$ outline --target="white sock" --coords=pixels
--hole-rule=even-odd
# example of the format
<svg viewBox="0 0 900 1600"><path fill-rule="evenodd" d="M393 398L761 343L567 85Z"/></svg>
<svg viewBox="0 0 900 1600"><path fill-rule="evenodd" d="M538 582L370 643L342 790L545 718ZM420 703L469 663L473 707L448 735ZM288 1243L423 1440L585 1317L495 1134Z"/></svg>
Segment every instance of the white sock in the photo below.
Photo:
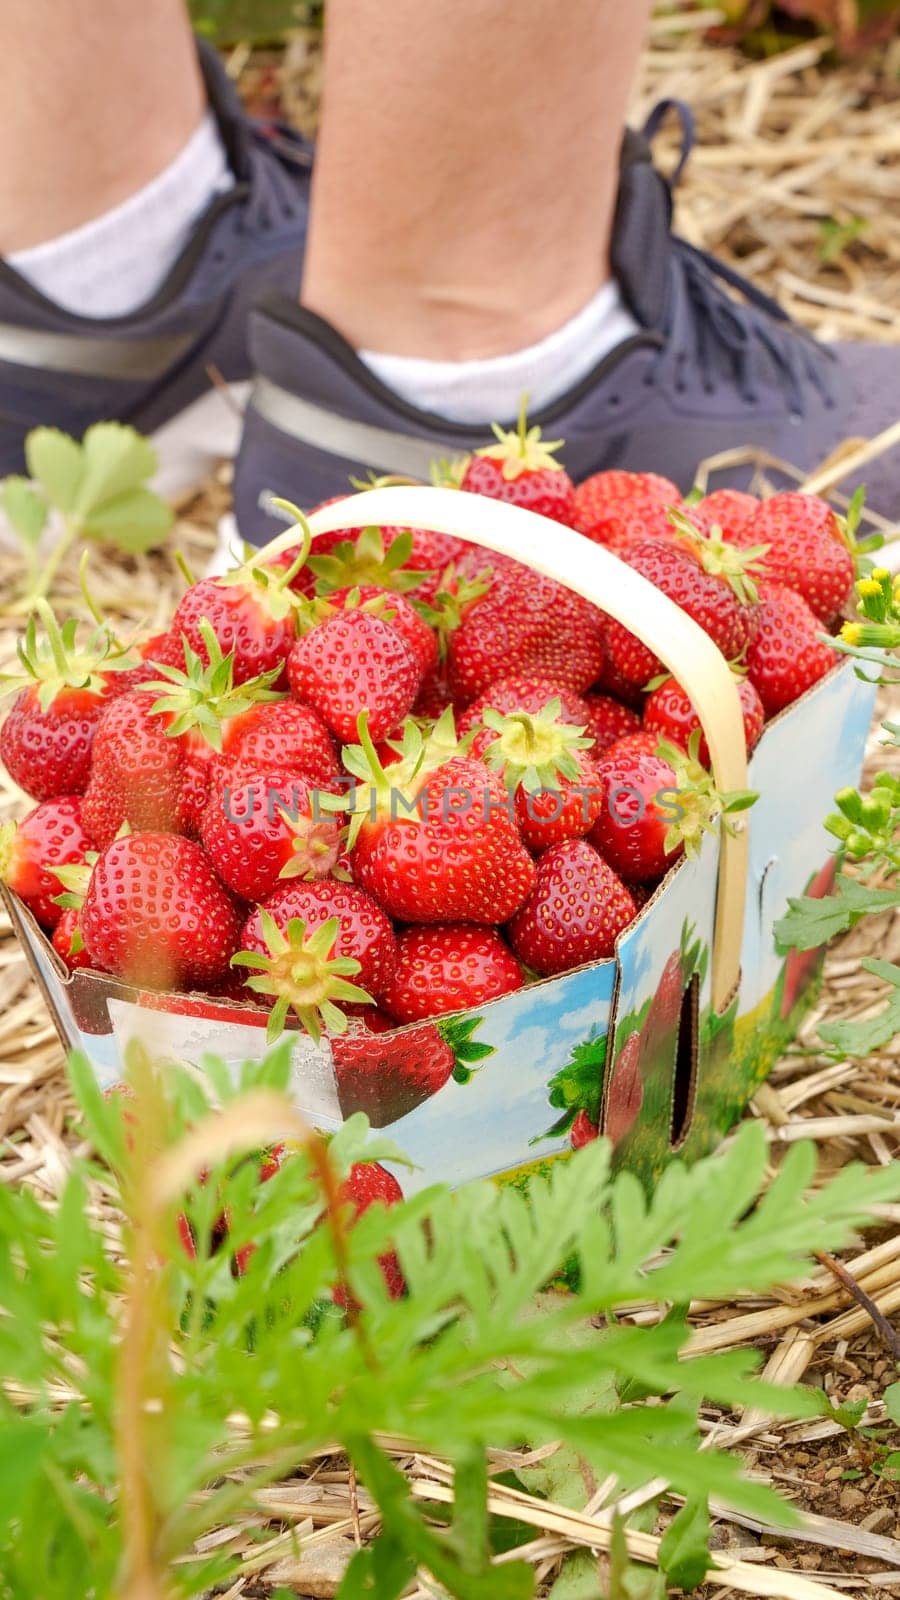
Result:
<svg viewBox="0 0 900 1600"><path fill-rule="evenodd" d="M581 380L614 347L640 330L623 303L616 282L610 281L567 323L534 345L499 357L455 362L434 361L361 350L358 355L381 381L415 406L453 421L478 423L514 417L518 411L523 393L527 394L529 412L539 411Z"/></svg>
<svg viewBox="0 0 900 1600"><path fill-rule="evenodd" d="M194 224L216 195L230 188L234 182L213 113L209 111L177 157L146 186L109 211L74 230L8 257L9 263L47 297L65 309L93 318L106 318L129 313L147 302L161 285L187 241Z"/></svg>

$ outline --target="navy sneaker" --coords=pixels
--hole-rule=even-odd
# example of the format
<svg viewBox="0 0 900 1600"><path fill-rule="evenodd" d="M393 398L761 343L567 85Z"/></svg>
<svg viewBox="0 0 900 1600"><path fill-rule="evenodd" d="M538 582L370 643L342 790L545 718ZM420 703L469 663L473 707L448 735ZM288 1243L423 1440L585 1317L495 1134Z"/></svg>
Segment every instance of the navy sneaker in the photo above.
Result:
<svg viewBox="0 0 900 1600"><path fill-rule="evenodd" d="M642 132L625 134L612 251L613 273L640 328L567 393L529 420L566 442L560 456L576 481L604 468L653 469L689 489L699 460L738 446L763 447L803 471L812 469L847 437L869 438L900 417L900 347L858 343L823 346L789 320L777 304L707 253L691 246L672 233L672 192L694 138L691 115L683 106L684 148L675 180L666 181L652 163L649 141L668 102L662 103ZM514 418L486 419L483 428L456 424L412 406L374 377L335 328L285 296L268 295L251 314L250 345L256 371L236 469L235 510L242 538L259 544L273 533L259 505L261 491L270 490L307 506L348 488L348 479L369 472L426 477L430 461L470 450L488 442L490 419L514 427ZM887 516L900 511L900 451L895 450L868 469L868 503ZM749 468L716 477L716 486L747 484Z"/></svg>
<svg viewBox="0 0 900 1600"><path fill-rule="evenodd" d="M211 369L230 382L251 377L247 340L249 307L254 295L275 289L297 298L307 226L311 148L285 126L257 124L247 117L216 52L201 41L198 48L209 100L235 180L232 188L215 199L198 222L192 238L153 299L132 314L104 320L81 317L54 305L6 263L0 260L0 476L22 470L24 437L35 424L52 424L78 437L95 420L115 418L149 433L186 408L211 387Z"/></svg>

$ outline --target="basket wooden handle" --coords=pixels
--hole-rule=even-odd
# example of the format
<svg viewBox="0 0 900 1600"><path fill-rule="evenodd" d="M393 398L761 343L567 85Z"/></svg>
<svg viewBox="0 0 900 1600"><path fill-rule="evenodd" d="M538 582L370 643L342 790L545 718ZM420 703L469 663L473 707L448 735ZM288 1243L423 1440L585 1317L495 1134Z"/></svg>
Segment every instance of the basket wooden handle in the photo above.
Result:
<svg viewBox="0 0 900 1600"><path fill-rule="evenodd" d="M513 557L568 586L625 625L660 658L691 698L705 733L715 782L722 792L747 788L746 751L741 707L735 677L717 647L699 625L641 575L605 549L555 521L518 507L454 489L397 485L353 494L312 514L308 520L313 534L373 525L411 527L446 533ZM738 817L735 832L721 830L716 916L711 965L712 1002L717 1012L725 1009L739 981L748 856L748 833ZM296 527L275 537L259 554L268 559L298 544Z"/></svg>

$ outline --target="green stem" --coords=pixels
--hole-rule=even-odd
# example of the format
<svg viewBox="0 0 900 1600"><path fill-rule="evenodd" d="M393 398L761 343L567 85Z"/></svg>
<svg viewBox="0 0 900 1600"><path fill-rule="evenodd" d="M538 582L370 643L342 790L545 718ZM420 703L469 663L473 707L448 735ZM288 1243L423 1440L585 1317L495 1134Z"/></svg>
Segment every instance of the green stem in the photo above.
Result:
<svg viewBox="0 0 900 1600"><path fill-rule="evenodd" d="M47 558L42 570L36 578L29 576L29 586L25 594L15 607L16 613L29 614L36 609L38 600L45 600L63 562L81 532L80 524L64 519L64 530Z"/></svg>

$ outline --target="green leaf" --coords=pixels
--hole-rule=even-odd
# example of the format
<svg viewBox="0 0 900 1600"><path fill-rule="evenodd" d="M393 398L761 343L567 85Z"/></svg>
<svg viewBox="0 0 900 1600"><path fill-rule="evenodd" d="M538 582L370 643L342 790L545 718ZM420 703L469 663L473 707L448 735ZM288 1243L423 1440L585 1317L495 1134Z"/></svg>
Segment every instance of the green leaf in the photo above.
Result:
<svg viewBox="0 0 900 1600"><path fill-rule="evenodd" d="M900 1382L896 1382L884 1389L883 1398L887 1413L892 1421L900 1425Z"/></svg>
<svg viewBox="0 0 900 1600"><path fill-rule="evenodd" d="M806 896L788 899L789 910L775 925L775 938L780 951L796 948L800 950L815 949L854 926L864 916L900 907L900 891L874 889L859 881L841 876L836 881L834 895L820 898Z"/></svg>
<svg viewBox="0 0 900 1600"><path fill-rule="evenodd" d="M40 1424L6 1413L0 1427L0 1529L14 1519L20 1510L36 1479L49 1443L48 1433Z"/></svg>
<svg viewBox="0 0 900 1600"><path fill-rule="evenodd" d="M173 524L174 514L164 500L147 488L133 488L106 501L86 517L82 530L85 536L99 542L112 544L128 554L140 554L158 546L164 542Z"/></svg>
<svg viewBox="0 0 900 1600"><path fill-rule="evenodd" d="M689 1591L702 1583L711 1564L709 1552L709 1514L707 1500L699 1498L688 1502L680 1509L662 1537L659 1550L660 1564L672 1586Z"/></svg>
<svg viewBox="0 0 900 1600"><path fill-rule="evenodd" d="M894 990L883 1009L875 1016L859 1022L837 1022L819 1025L819 1033L822 1039L850 1056L864 1056L891 1042L900 1031L900 968L894 964L865 957L860 964L866 970L891 985Z"/></svg>
<svg viewBox="0 0 900 1600"><path fill-rule="evenodd" d="M41 427L33 430L27 436L25 446L26 465L30 477L36 480L43 489L50 504L62 513L69 513L74 509L84 469L83 448L70 436L55 428Z"/></svg>
<svg viewBox="0 0 900 1600"><path fill-rule="evenodd" d="M11 525L22 542L30 547L36 546L47 523L48 513L46 502L26 478L13 475L5 479L0 487L0 503Z"/></svg>
<svg viewBox="0 0 900 1600"><path fill-rule="evenodd" d="M140 486L156 471L157 457L152 445L132 427L114 422L102 422L93 425L85 433L82 444L84 467L73 510L82 522L87 523L98 508Z"/></svg>

